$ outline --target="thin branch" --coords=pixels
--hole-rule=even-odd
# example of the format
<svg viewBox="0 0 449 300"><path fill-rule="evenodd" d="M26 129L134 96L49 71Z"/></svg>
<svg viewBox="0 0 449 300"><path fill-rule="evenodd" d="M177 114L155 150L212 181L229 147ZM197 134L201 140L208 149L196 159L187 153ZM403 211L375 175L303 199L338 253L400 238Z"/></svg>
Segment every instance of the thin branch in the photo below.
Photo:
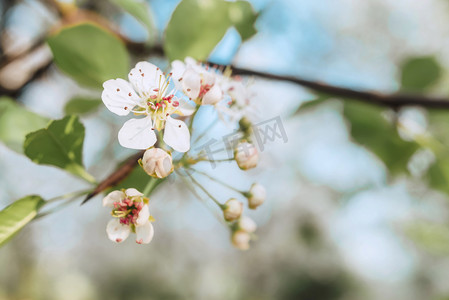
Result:
<svg viewBox="0 0 449 300"><path fill-rule="evenodd" d="M449 99L444 97L430 97L425 95L396 93L390 94L382 93L374 91L366 91L346 88L306 79L299 77L280 75L263 72L241 68L235 66L231 66L234 75L242 75L255 76L263 78L294 83L310 89L314 91L344 98L348 98L374 104L386 106L394 108L413 105L429 108L438 108L449 109Z"/></svg>
<svg viewBox="0 0 449 300"><path fill-rule="evenodd" d="M134 168L137 164L139 159L143 156L144 152L145 151L141 151L131 156L119 167L104 180L100 183L98 185L84 200L81 205L85 203L108 188L118 185L122 181L132 172Z"/></svg>

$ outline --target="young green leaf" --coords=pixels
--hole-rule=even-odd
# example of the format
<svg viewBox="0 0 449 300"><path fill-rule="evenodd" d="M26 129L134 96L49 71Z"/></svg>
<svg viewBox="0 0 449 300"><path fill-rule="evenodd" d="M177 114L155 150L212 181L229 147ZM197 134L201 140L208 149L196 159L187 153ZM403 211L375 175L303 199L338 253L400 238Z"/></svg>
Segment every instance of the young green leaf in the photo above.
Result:
<svg viewBox="0 0 449 300"><path fill-rule="evenodd" d="M226 2L222 0L184 0L176 8L168 25L166 31L165 46L165 52L170 60L184 59L187 55L199 60L205 60L214 48L223 37L231 24L228 13L228 6Z"/></svg>
<svg viewBox="0 0 449 300"><path fill-rule="evenodd" d="M445 255L449 254L449 228L447 224L428 223L420 222L419 223L411 224L405 229L406 236L407 236L420 247L425 250L432 254L437 255Z"/></svg>
<svg viewBox="0 0 449 300"><path fill-rule="evenodd" d="M430 167L427 173L427 177L429 186L434 189L438 190L447 194L449 194L449 155L442 155L444 156L437 157L434 163Z"/></svg>
<svg viewBox="0 0 449 300"><path fill-rule="evenodd" d="M407 164L410 158L416 151L420 147L414 142L409 142L402 139L397 132L396 126L387 120L382 115L384 109L374 105L353 101L345 101L344 106L344 116L350 123L350 131L353 138L356 142L364 146L370 150L382 160L393 175L407 171Z"/></svg>
<svg viewBox="0 0 449 300"><path fill-rule="evenodd" d="M0 212L0 247L4 244L10 239L17 233L28 223L36 216L38 211L46 202L39 196L33 195L32 196L28 196L18 200L5 208Z"/></svg>
<svg viewBox="0 0 449 300"><path fill-rule="evenodd" d="M176 8L166 29L164 50L170 60L183 59L188 55L198 60L206 60L211 52L224 36L226 32L230 27L235 26L244 41L255 34L254 24L257 17L250 4L246 1L229 2L222 0L183 0Z"/></svg>
<svg viewBox="0 0 449 300"><path fill-rule="evenodd" d="M155 182L152 190L165 180L165 179L154 178L145 173L145 172L141 166L137 165L127 177L115 187L113 188L114 190L131 188L135 188L140 191L143 191L147 185L150 180Z"/></svg>
<svg viewBox="0 0 449 300"><path fill-rule="evenodd" d="M229 8L228 10L230 19L236 29L239 33L243 41L247 40L257 33L257 31L254 26L257 19L258 15L254 10L252 6L249 2L240 0L235 2L228 2Z"/></svg>
<svg viewBox="0 0 449 300"><path fill-rule="evenodd" d="M93 99L78 97L76 97L69 101L66 105L64 109L66 115L81 115L90 113L94 112L98 109L102 102L101 99Z"/></svg>
<svg viewBox="0 0 449 300"><path fill-rule="evenodd" d="M85 131L83 124L79 120L77 116L68 116L60 120L52 121L47 128L41 129L27 135L24 145L24 152L32 161L38 164L49 165L55 166L61 168L90 182L94 183L95 179L89 174L85 170L82 163L82 153Z"/></svg>
<svg viewBox="0 0 449 300"><path fill-rule="evenodd" d="M424 91L429 88L437 82L441 76L442 70L440 66L435 57L431 56L427 56L425 57L417 57L411 58L404 62L401 69L401 87L404 91L413 92L420 92Z"/></svg>
<svg viewBox="0 0 449 300"><path fill-rule="evenodd" d="M11 99L6 97L0 97L0 141L13 150L20 153L23 153L23 144L25 140L25 136L37 128L41 128L48 125L49 119L27 110L26 108L18 104Z"/></svg>
<svg viewBox="0 0 449 300"><path fill-rule="evenodd" d="M145 25L150 35L155 34L154 25L151 19L150 9L146 1L140 0L110 0L114 3L119 6L133 16L139 21Z"/></svg>
<svg viewBox="0 0 449 300"><path fill-rule="evenodd" d="M107 31L91 23L83 23L64 28L48 39L48 43L52 51L56 65L80 84L86 86L100 89L104 81L113 78L124 77L127 73L129 69L129 56L125 47L118 38Z"/></svg>

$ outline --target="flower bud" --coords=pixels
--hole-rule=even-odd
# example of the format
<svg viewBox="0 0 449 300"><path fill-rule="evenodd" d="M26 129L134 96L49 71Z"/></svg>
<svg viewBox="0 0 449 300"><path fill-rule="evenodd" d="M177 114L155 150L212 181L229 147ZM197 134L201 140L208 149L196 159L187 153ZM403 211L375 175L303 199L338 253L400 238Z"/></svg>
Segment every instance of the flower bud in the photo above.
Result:
<svg viewBox="0 0 449 300"><path fill-rule="evenodd" d="M172 158L170 154L163 150L159 148L151 148L146 150L142 159L142 166L144 170L148 175L159 178L163 178L168 176L174 169L172 162Z"/></svg>
<svg viewBox="0 0 449 300"><path fill-rule="evenodd" d="M249 233L243 230L238 230L232 233L232 243L237 249L244 250L248 250L250 246L249 243L251 237Z"/></svg>
<svg viewBox="0 0 449 300"><path fill-rule="evenodd" d="M244 216L240 218L238 222L238 228L248 233L252 233L256 231L257 227L257 225L251 218L247 216Z"/></svg>
<svg viewBox="0 0 449 300"><path fill-rule="evenodd" d="M248 193L248 205L250 209L255 209L259 206L264 203L266 196L266 191L263 185L257 183L253 183Z"/></svg>
<svg viewBox="0 0 449 300"><path fill-rule="evenodd" d="M244 136L250 136L252 132L252 124L250 120L246 117L244 117L239 120L239 127L241 131L246 135Z"/></svg>
<svg viewBox="0 0 449 300"><path fill-rule="evenodd" d="M234 157L240 169L245 170L247 170L256 167L259 159L259 156L257 148L252 144L247 142L242 142L237 145L237 146L234 151Z"/></svg>
<svg viewBox="0 0 449 300"><path fill-rule="evenodd" d="M236 199L234 198L230 198L225 204L223 210L224 217L226 221L232 221L237 220L241 216L243 209L243 204Z"/></svg>

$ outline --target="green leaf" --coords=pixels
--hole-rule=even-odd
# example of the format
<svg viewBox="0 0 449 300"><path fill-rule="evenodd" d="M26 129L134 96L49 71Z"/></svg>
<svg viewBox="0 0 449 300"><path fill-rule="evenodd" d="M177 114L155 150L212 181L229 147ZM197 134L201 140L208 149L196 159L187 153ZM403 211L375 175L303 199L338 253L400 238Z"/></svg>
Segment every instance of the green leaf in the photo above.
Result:
<svg viewBox="0 0 449 300"><path fill-rule="evenodd" d="M5 97L0 97L0 141L13 150L20 153L23 153L23 145L26 135L38 128L44 127L50 120L26 109L26 108L18 104L12 99Z"/></svg>
<svg viewBox="0 0 449 300"><path fill-rule="evenodd" d="M447 111L434 109L427 110L428 124L427 130L430 135L428 135L429 141L429 147L435 155L435 162L428 168L427 177L428 183L430 187L441 191L445 193L449 194L449 134L448 136L449 128L449 112Z"/></svg>
<svg viewBox="0 0 449 300"><path fill-rule="evenodd" d="M231 26L235 26L241 35L244 41L255 34L254 23L257 17L250 4L246 1L230 2L222 0L183 0L176 8L166 29L164 49L166 54L170 60L183 59L188 55L198 60L206 60L214 48L224 36L226 32Z"/></svg>
<svg viewBox="0 0 449 300"><path fill-rule="evenodd" d="M304 112L309 111L322 104L328 101L328 100L332 97L327 94L325 94L317 93L315 98L309 101L302 103L299 107L294 114L294 115L299 114Z"/></svg>
<svg viewBox="0 0 449 300"><path fill-rule="evenodd" d="M52 121L47 128L41 129L27 135L24 145L24 152L32 161L38 164L49 165L55 166L61 168L90 182L94 183L95 179L89 174L85 170L82 163L82 153L85 131L83 124L79 120L77 116L68 116L60 120Z"/></svg>
<svg viewBox="0 0 449 300"><path fill-rule="evenodd" d="M410 92L419 92L424 91L429 88L433 85L440 79L442 72L441 68L435 57L431 56L426 56L424 57L417 57L411 58L404 62L401 69L401 86L402 90Z"/></svg>
<svg viewBox="0 0 449 300"><path fill-rule="evenodd" d="M364 146L370 150L382 160L393 175L407 171L407 164L410 158L419 148L418 144L401 139L394 124L385 119L382 115L384 109L374 105L353 101L345 101L344 106L344 116L351 123L350 131L353 138L356 142Z"/></svg>
<svg viewBox="0 0 449 300"><path fill-rule="evenodd" d="M449 226L445 224L439 224L429 223L419 222L421 223L411 224L406 230L406 235L420 247L432 254L437 255L445 255L449 254Z"/></svg>
<svg viewBox="0 0 449 300"><path fill-rule="evenodd" d="M444 155L446 156L437 157L435 161L428 170L427 175L429 186L434 189L439 190L444 193L449 194L449 155Z"/></svg>
<svg viewBox="0 0 449 300"><path fill-rule="evenodd" d="M88 23L82 23L62 29L57 33L48 39L48 43L52 51L56 65L80 84L86 86L100 89L103 82L109 79L121 77L125 76L129 70L129 56L125 47L121 41L115 36L103 29L95 25Z"/></svg>
<svg viewBox="0 0 449 300"><path fill-rule="evenodd" d="M152 187L152 189L150 192L153 190L161 183L166 179L162 179L154 178L145 173L145 172L141 166L137 165L132 171L120 184L113 188L114 190L131 188L135 188L141 192L143 192L149 181L156 181Z"/></svg>
<svg viewBox="0 0 449 300"><path fill-rule="evenodd" d="M16 201L1 211L0 212L0 246L4 245L8 241L36 216L38 211L46 202L39 196L33 195L32 196L28 196Z"/></svg>
<svg viewBox="0 0 449 300"><path fill-rule="evenodd" d="M93 99L78 97L76 97L69 101L66 105L64 109L66 115L81 115L91 113L97 110L99 106L100 106L102 102L101 99Z"/></svg>
<svg viewBox="0 0 449 300"><path fill-rule="evenodd" d="M110 0L114 3L119 6L133 16L138 20L145 25L149 33L152 34L154 33L154 26L152 20L151 22L151 17L149 7L146 1L138 0Z"/></svg>
<svg viewBox="0 0 449 300"><path fill-rule="evenodd" d="M249 2L245 1L237 1L235 2L229 2L229 15L230 19L234 26L237 30L244 41L250 38L257 33L257 31L254 26L257 19L258 15L254 10L252 6Z"/></svg>

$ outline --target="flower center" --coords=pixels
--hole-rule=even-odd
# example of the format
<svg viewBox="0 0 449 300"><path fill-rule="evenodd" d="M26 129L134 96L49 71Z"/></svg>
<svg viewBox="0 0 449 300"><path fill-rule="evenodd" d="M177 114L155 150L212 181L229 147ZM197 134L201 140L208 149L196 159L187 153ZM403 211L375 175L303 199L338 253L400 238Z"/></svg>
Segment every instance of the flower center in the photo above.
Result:
<svg viewBox="0 0 449 300"><path fill-rule="evenodd" d="M144 201L134 201L128 198L127 198L122 201L117 201L113 203L114 207L111 214L115 217L119 218L121 224L126 225L135 225L137 221L138 216L144 205Z"/></svg>
<svg viewBox="0 0 449 300"><path fill-rule="evenodd" d="M201 85L200 88L199 96L197 97L202 98L212 87L212 85L208 84L204 84L206 85Z"/></svg>

